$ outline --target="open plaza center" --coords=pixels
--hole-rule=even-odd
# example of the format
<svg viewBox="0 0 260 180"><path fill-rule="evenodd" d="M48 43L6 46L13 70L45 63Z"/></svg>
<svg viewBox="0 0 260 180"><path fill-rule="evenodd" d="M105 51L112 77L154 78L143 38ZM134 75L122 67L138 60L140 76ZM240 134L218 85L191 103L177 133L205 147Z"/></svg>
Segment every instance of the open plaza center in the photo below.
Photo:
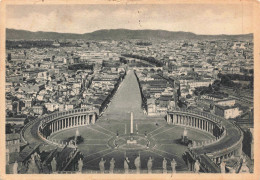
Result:
<svg viewBox="0 0 260 180"><path fill-rule="evenodd" d="M61 125L66 127L58 131L54 131L46 139L42 136L36 133L42 123L38 121L25 129L24 136L29 143L42 143L42 138L48 145L46 146L64 148L64 146L73 148L80 152L81 158L83 163L81 168L83 173L89 173L98 172L101 168L105 172L111 171L111 165L110 161L114 161L113 170L114 173L125 173L125 168L124 164L127 157L128 173L132 173L136 172L135 160L139 156L140 166L140 173L147 173L148 166L151 166L154 173L156 172L161 173L165 170L169 172L175 171L180 172L188 172L190 168L185 161L185 153L192 144L184 144L180 141L184 136L191 142L195 142L202 145L205 142L212 142L217 138L209 132L200 130L196 128L169 123L169 120L162 116L150 117L145 114L141 107L142 100L138 83L134 70L128 70L127 75L120 85L117 91L108 105L100 117L95 122L92 118L93 123L87 123L84 125L83 121L78 121L78 127L74 123L72 127L69 127L71 123L67 121ZM175 167L172 169L171 161L175 161ZM72 137L77 139L74 141L67 142ZM80 137L81 141L76 140Z"/></svg>

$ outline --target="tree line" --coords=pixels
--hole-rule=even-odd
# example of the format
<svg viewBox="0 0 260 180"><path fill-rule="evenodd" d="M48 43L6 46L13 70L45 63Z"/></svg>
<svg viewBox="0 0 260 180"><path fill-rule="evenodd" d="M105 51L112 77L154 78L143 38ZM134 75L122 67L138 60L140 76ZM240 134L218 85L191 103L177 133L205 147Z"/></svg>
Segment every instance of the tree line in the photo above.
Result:
<svg viewBox="0 0 260 180"><path fill-rule="evenodd" d="M127 57L138 59L146 61L152 64L154 64L158 67L163 67L164 63L158 60L153 57L149 57L137 55L131 54L122 54L122 56Z"/></svg>

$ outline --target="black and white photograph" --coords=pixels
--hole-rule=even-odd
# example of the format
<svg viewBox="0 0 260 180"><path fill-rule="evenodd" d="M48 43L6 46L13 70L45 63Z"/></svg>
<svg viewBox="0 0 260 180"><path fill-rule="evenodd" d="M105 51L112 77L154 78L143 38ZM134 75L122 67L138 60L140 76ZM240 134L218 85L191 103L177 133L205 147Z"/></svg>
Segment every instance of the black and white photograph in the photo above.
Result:
<svg viewBox="0 0 260 180"><path fill-rule="evenodd" d="M108 1L104 4L68 3L51 4L42 0L34 3L20 4L5 3L5 48L3 61L5 70L4 94L2 98L5 104L1 106L4 118L5 133L1 140L6 141L4 146L5 156L5 174L51 174L55 175L74 174L84 175L93 174L120 174L124 176L128 174L157 174L174 176L180 174L228 174L255 173L254 152L254 73L254 23L253 18L257 1L237 1L226 3L165 3L151 4L138 1Z"/></svg>

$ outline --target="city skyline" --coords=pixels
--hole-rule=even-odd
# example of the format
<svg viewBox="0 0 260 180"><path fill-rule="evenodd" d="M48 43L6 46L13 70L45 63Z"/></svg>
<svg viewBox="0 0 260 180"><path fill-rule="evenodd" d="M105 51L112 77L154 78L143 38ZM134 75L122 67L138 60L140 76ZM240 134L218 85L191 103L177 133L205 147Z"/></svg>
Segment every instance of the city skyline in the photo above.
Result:
<svg viewBox="0 0 260 180"><path fill-rule="evenodd" d="M148 29L155 30L178 31L191 32L197 34L213 35L224 34L247 34L253 32L253 25L252 21L253 11L253 6L249 4L244 5L242 4L232 4L226 5L222 4L216 5L209 4L205 5L172 4L172 5L167 4L159 5L136 5L132 4L128 5L72 5L68 6L64 5L7 5L6 24L6 28L25 30L36 32L37 31L81 34L93 32L102 29L120 29L143 30Z"/></svg>
<svg viewBox="0 0 260 180"><path fill-rule="evenodd" d="M255 13L252 4L241 1L236 4L166 4L154 5L138 4L141 0L134 0L129 4L117 1L107 5L70 5L68 1L62 5L45 5L47 0L41 0L32 5L8 5L4 7L3 29L5 50L3 52L3 88L4 94L2 119L6 120L3 126L3 177L13 174L51 174L55 175L70 174L77 174L97 176L101 174L143 174L149 174L176 177L189 174L194 176L211 173L222 178L231 174L250 173L251 178L257 176L256 166L258 154L255 154L257 125L255 119L258 112L254 109L256 94L257 73L255 59L256 40L257 36L253 30Z"/></svg>

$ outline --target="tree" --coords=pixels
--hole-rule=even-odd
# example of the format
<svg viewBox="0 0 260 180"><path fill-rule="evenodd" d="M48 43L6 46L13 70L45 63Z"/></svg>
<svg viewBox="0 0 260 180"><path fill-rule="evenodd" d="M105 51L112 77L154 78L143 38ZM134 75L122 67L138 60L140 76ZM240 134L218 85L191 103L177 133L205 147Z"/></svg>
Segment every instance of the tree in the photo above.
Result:
<svg viewBox="0 0 260 180"><path fill-rule="evenodd" d="M189 99L192 97L189 93L187 96L186 94L186 98Z"/></svg>

